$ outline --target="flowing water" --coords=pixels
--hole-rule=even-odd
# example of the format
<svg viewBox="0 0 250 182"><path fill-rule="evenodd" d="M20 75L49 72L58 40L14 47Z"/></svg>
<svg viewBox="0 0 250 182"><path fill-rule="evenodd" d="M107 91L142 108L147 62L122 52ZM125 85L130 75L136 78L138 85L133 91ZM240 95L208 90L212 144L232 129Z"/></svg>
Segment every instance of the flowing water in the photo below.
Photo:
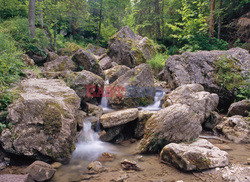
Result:
<svg viewBox="0 0 250 182"><path fill-rule="evenodd" d="M157 111L161 109L161 100L165 94L166 93L161 90L157 90L155 94L154 100L154 104L144 107L138 107L141 108L143 110Z"/></svg>
<svg viewBox="0 0 250 182"><path fill-rule="evenodd" d="M86 160L90 161L94 160L99 157L102 153L107 152L115 152L115 148L111 144L104 142L101 141L100 142L98 133L94 132L91 128L91 122L87 121L84 121L83 126L84 126L82 130L79 134L77 139L78 141L76 144L76 148L72 155L72 160L70 161L74 162L80 160Z"/></svg>

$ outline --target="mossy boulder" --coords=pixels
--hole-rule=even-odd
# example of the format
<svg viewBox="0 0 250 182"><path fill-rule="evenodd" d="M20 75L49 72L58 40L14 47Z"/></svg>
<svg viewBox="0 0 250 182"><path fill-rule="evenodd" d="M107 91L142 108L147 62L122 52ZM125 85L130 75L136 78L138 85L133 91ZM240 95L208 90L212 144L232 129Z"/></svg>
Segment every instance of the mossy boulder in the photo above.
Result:
<svg viewBox="0 0 250 182"><path fill-rule="evenodd" d="M92 72L97 75L102 77L103 78L104 78L104 74L102 69L98 63L98 61L92 54L87 51L83 49L79 49L72 57L72 59L76 65L77 69L77 71L86 70Z"/></svg>
<svg viewBox="0 0 250 182"><path fill-rule="evenodd" d="M219 149L206 140L204 139L200 139L190 144L180 144L172 143L165 146L161 152L160 156L163 161L172 163L172 164L181 169L187 171L194 171L194 170L198 171L219 167L223 167L229 164L228 153Z"/></svg>
<svg viewBox="0 0 250 182"><path fill-rule="evenodd" d="M131 68L132 68L139 64L144 63L148 60L152 58L157 51L152 40L151 40L146 37L142 37L133 32L128 26L125 26L118 32L114 35L113 35L109 41L108 51L108 55L111 57L112 61L116 62L121 65L125 65Z"/></svg>
<svg viewBox="0 0 250 182"><path fill-rule="evenodd" d="M116 81L111 84L112 90L111 97L108 98L109 102L107 103L113 108L131 108L140 106L144 106L152 104L154 101L155 90L154 83L154 78L153 73L150 66L144 63L134 68L129 70L124 74L117 79Z"/></svg>
<svg viewBox="0 0 250 182"><path fill-rule="evenodd" d="M104 54L106 54L107 50L106 49L96 45L90 44L88 44L86 48L86 50L90 52L95 55L100 56Z"/></svg>
<svg viewBox="0 0 250 182"><path fill-rule="evenodd" d="M226 51L217 51L219 50L209 51L187 52L180 55L174 55L168 58L166 61L164 69L164 79L167 83L170 88L174 89L182 85L189 84L197 83L202 85L206 91L218 94L220 98L219 104L218 108L226 111L231 104L235 100L235 96L233 92L234 88L238 89L242 85L241 82L247 82L249 75L250 55L248 51L240 48L233 48Z"/></svg>
<svg viewBox="0 0 250 182"><path fill-rule="evenodd" d="M25 156L41 160L48 161L54 160L63 162L68 161L75 147L74 138L76 134L76 124L75 116L80 106L80 99L77 95L74 90L70 89L63 81L54 79L29 79L22 82L20 85L21 90L19 99L9 106L8 111L7 119L11 124L11 128L6 129L3 131L0 139L2 144L3 149L7 152L19 155L25 155Z"/></svg>
<svg viewBox="0 0 250 182"><path fill-rule="evenodd" d="M189 141L198 138L202 130L202 128L199 120L196 116L195 112L188 106L184 104L183 105L179 104L175 104L170 106L159 111L151 116L146 123L145 128L145 133L142 140L140 142L139 148L142 153L158 152L161 151L164 146L172 142L177 143Z"/></svg>
<svg viewBox="0 0 250 182"><path fill-rule="evenodd" d="M76 65L71 59L69 56L60 56L56 58L56 59L49 62L46 62L44 65L44 71L47 72L52 72L69 71L69 70L73 71L77 69Z"/></svg>
<svg viewBox="0 0 250 182"><path fill-rule="evenodd" d="M115 81L121 76L125 74L129 69L130 71L130 68L124 65L116 65L118 66L114 66L113 68L108 69L104 71L105 77L107 79L108 79L110 84L111 84Z"/></svg>
<svg viewBox="0 0 250 182"><path fill-rule="evenodd" d="M80 72L72 72L65 75L64 80L68 83L69 87L76 91L77 95L81 98L82 101L89 102L94 104L98 104L101 100L103 90L104 86L104 80L99 76L89 71L84 70Z"/></svg>

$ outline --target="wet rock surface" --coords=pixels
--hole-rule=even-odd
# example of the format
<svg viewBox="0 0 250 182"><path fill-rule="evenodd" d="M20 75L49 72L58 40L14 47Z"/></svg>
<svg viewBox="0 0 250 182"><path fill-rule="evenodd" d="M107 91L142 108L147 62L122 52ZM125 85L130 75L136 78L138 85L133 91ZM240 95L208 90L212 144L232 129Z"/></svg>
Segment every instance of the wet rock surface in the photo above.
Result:
<svg viewBox="0 0 250 182"><path fill-rule="evenodd" d="M178 144L172 143L165 146L160 154L163 161L169 162L178 167L182 169L187 171L200 170L219 167L223 167L229 164L228 153L219 149L206 140L204 139L200 139L190 144Z"/></svg>

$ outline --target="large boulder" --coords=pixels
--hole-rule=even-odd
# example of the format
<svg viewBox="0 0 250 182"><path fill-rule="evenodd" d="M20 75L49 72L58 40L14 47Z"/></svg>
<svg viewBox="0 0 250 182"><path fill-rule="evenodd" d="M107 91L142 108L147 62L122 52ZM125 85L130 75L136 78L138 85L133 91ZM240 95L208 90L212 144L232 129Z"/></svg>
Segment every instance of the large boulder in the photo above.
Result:
<svg viewBox="0 0 250 182"><path fill-rule="evenodd" d="M95 55L100 56L104 54L106 54L107 50L106 52L106 49L96 45L90 44L88 44L86 48L86 50L90 52Z"/></svg>
<svg viewBox="0 0 250 182"><path fill-rule="evenodd" d="M142 153L151 152L156 152L160 150L167 144L172 142L176 142L176 143L188 141L198 138L199 134L201 133L202 129L200 122L200 120L190 106L183 104L174 104L157 112L157 113L151 116L147 122L145 128L145 133L143 138L140 143L140 149Z"/></svg>
<svg viewBox="0 0 250 182"><path fill-rule="evenodd" d="M249 127L250 129L250 123L249 118L240 116L239 115L235 115L226 119L225 121L215 127L215 129L218 133L222 133L226 138L235 142L236 143L249 143L250 141L250 132Z"/></svg>
<svg viewBox="0 0 250 182"><path fill-rule="evenodd" d="M104 56L98 63L104 71L105 70L106 70L111 68L112 66L112 61L110 57L108 56Z"/></svg>
<svg viewBox="0 0 250 182"><path fill-rule="evenodd" d="M14 103L9 106L8 111L7 119L11 124L11 128L3 130L0 139L3 149L7 152L19 155L22 155L42 160L69 161L71 154L75 148L74 138L76 134L76 126L75 115L80 106L80 99L77 95L74 90L70 89L63 81L52 79L29 79L22 82L20 86L20 98L15 101Z"/></svg>
<svg viewBox="0 0 250 182"><path fill-rule="evenodd" d="M103 71L102 69L98 63L97 59L90 53L83 49L79 49L72 57L72 59L75 63L77 67L77 71L86 70L92 72L97 75L102 77L103 79L104 77Z"/></svg>
<svg viewBox="0 0 250 182"><path fill-rule="evenodd" d="M82 101L88 102L96 104L100 102L101 99L104 86L104 80L99 76L89 71L84 70L80 72L73 72L66 75L65 76L64 80L68 83L69 87L76 91L76 94L80 97Z"/></svg>
<svg viewBox="0 0 250 182"><path fill-rule="evenodd" d="M154 84L154 78L153 73L151 70L150 66L146 64L142 64L132 69L127 71L126 73L121 76L114 82L111 85L114 89L111 97L109 97L109 105L113 108L123 108L143 106L152 104L154 100L155 89Z"/></svg>
<svg viewBox="0 0 250 182"><path fill-rule="evenodd" d="M125 26L118 32L114 35L113 35L109 41L108 52L108 54L113 61L116 62L121 65L125 65L131 68L135 67L135 66L146 62L146 60L150 60L154 55L156 51L155 47L152 41L146 37L142 37L133 32L128 26Z"/></svg>
<svg viewBox="0 0 250 182"><path fill-rule="evenodd" d="M50 72L57 72L71 70L73 71L76 70L76 65L71 59L69 56L60 56L56 58L56 59L49 62L44 63L44 67L45 71Z"/></svg>
<svg viewBox="0 0 250 182"><path fill-rule="evenodd" d="M108 128L125 124L129 122L133 121L138 118L138 109L136 108L132 109L129 109L118 111L113 112L105 114L100 117L100 122L104 128Z"/></svg>
<svg viewBox="0 0 250 182"><path fill-rule="evenodd" d="M29 174L35 181L40 182L47 181L51 179L55 173L56 171L52 166L44 162L40 161L35 161L35 162L31 164L31 165L24 169L22 173L27 174Z"/></svg>
<svg viewBox="0 0 250 182"><path fill-rule="evenodd" d="M230 116L239 115L247 117L249 115L250 109L250 100L243 100L232 104L229 108L228 110L228 114L226 115Z"/></svg>
<svg viewBox="0 0 250 182"><path fill-rule="evenodd" d="M202 85L198 84L189 84L187 85L183 85L179 87L165 96L163 100L164 100L163 107L167 107L174 104L185 104L191 107L191 108L194 112L197 118L200 120L201 124L211 115L211 111L214 111L217 107L219 102L219 98L217 94L211 94L208 92L204 91L204 89Z"/></svg>
<svg viewBox="0 0 250 182"><path fill-rule="evenodd" d="M110 128L106 128L106 129L101 131L99 134L100 139L105 142L109 142L111 141L117 136L121 133L124 128L124 125L118 125L120 126L115 126Z"/></svg>
<svg viewBox="0 0 250 182"><path fill-rule="evenodd" d="M233 74L233 69L241 70L241 73L244 78L246 77L249 70L250 60L250 55L247 50L239 48L234 48L227 51L199 51L194 53L192 52L187 52L180 55L175 55L168 58L165 64L164 71L164 77L169 87L173 89L185 84L197 83L203 85L206 91L219 94L220 100L219 108L227 109L233 101L234 97L233 93L226 89L225 85L221 85L220 80L217 79L222 76L223 73L216 73L220 67L219 62L221 60L230 60L230 62L223 64L231 65L231 69Z"/></svg>
<svg viewBox="0 0 250 182"><path fill-rule="evenodd" d="M105 78L109 80L109 84L111 84L115 81L121 76L125 74L129 69L130 71L130 68L124 65L119 65L115 66L111 68L104 71L105 77Z"/></svg>
<svg viewBox="0 0 250 182"><path fill-rule="evenodd" d="M169 162L181 169L186 170L184 171L202 170L219 167L223 167L229 164L228 153L219 149L206 140L204 139L200 139L190 144L180 144L172 143L165 146L161 152L160 156L163 161Z"/></svg>

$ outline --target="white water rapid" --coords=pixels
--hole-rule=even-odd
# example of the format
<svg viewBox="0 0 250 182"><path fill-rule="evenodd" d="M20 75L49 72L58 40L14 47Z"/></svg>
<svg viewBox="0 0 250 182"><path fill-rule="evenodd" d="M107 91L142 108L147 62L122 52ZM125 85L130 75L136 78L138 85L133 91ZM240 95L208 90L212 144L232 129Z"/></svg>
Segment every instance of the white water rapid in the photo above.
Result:
<svg viewBox="0 0 250 182"><path fill-rule="evenodd" d="M79 159L84 160L92 161L97 159L102 153L107 152L116 153L116 150L114 146L108 143L100 141L99 138L98 133L92 130L91 126L91 122L86 119L83 122L83 128L79 134L78 141L76 144L76 148L72 155L72 161L79 160Z"/></svg>

